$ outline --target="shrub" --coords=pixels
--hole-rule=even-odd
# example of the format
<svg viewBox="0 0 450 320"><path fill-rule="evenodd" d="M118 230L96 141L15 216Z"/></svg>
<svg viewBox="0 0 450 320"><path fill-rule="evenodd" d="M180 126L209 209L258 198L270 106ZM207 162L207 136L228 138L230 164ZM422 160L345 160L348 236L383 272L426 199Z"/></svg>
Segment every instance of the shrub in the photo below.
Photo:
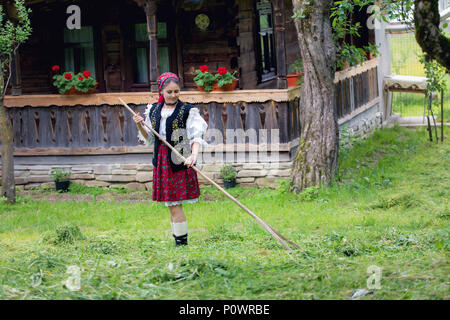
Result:
<svg viewBox="0 0 450 320"><path fill-rule="evenodd" d="M233 166L229 165L226 165L222 167L220 171L220 174L224 181L226 181L230 182L235 180L237 175L237 173Z"/></svg>
<svg viewBox="0 0 450 320"><path fill-rule="evenodd" d="M51 170L50 174L51 174L52 179L56 182L68 181L71 173L62 169L57 168L52 170Z"/></svg>

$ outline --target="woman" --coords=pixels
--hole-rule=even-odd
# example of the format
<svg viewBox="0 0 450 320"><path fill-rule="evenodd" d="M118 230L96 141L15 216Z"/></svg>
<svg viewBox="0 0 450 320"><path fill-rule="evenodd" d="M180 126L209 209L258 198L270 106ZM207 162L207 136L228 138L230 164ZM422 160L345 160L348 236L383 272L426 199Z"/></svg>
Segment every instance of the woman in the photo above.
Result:
<svg viewBox="0 0 450 320"><path fill-rule="evenodd" d="M182 208L182 204L197 202L200 195L200 191L196 172L192 167L196 162L200 145L208 145L202 138L207 128L207 124L201 116L198 109L179 100L180 89L178 76L172 73L163 73L158 79L157 84L159 88L159 99L156 104L148 105L144 113L145 119L138 113L133 118L139 129L138 140L145 142L147 146L154 142L153 173L153 201L163 202L170 208L172 231L176 245L187 245L187 220ZM182 154L187 160L183 163L159 138L155 139L154 135L142 124L143 120ZM187 158L190 148L192 152Z"/></svg>

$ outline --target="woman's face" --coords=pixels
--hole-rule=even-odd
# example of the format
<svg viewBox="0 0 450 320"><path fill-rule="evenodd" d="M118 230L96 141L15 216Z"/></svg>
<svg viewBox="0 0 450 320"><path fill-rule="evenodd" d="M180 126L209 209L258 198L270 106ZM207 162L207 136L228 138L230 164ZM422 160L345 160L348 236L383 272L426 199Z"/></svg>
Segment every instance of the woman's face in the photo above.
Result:
<svg viewBox="0 0 450 320"><path fill-rule="evenodd" d="M162 93L166 103L171 104L173 104L177 102L180 94L180 89L179 85L173 82L169 82L162 91Z"/></svg>

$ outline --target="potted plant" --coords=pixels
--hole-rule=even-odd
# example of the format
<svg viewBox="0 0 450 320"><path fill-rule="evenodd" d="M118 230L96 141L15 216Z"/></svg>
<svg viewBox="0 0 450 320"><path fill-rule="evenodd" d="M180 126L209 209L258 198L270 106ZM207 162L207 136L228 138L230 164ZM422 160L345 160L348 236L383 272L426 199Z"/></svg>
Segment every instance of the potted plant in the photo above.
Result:
<svg viewBox="0 0 450 320"><path fill-rule="evenodd" d="M214 75L209 72L209 69L207 65L201 65L198 70L197 68L195 71L196 75L193 79L197 86L200 91L212 91L212 89L213 85L216 80Z"/></svg>
<svg viewBox="0 0 450 320"><path fill-rule="evenodd" d="M98 84L92 76L89 70L85 70L85 71L75 74L71 72L66 72L62 74L55 74L52 78L55 80L53 84L59 89L59 93L68 95L73 94L89 94L94 93L98 85ZM57 72L61 69L57 64L52 67L52 72Z"/></svg>
<svg viewBox="0 0 450 320"><path fill-rule="evenodd" d="M292 72L292 74L289 74L285 77L287 77L287 81L288 87L292 87L297 86L301 84L301 78L303 75L303 63L300 55L297 54L297 60L294 61L289 68L289 72Z"/></svg>
<svg viewBox="0 0 450 320"><path fill-rule="evenodd" d="M230 91L235 89L238 81L236 77L234 76L236 72L231 73L224 67L220 67L222 68L218 68L218 72L215 76L215 81L216 79L217 83L213 85L213 90L224 91Z"/></svg>
<svg viewBox="0 0 450 320"><path fill-rule="evenodd" d="M223 179L225 188L230 188L234 187L236 183L236 179L237 173L233 166L229 165L226 165L222 167L220 171L220 174Z"/></svg>
<svg viewBox="0 0 450 320"><path fill-rule="evenodd" d="M50 173L52 178L55 183L56 191L65 192L67 192L69 188L70 182L70 175L71 173L66 171L62 169L57 168L52 170L51 171Z"/></svg>

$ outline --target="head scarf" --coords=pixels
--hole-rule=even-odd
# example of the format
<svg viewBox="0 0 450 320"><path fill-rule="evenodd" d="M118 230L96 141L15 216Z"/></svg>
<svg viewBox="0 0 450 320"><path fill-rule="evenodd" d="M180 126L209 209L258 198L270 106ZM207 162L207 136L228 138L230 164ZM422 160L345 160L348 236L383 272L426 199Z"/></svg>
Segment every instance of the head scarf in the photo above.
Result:
<svg viewBox="0 0 450 320"><path fill-rule="evenodd" d="M163 102L165 101L163 96L161 92L162 87L163 87L165 82L170 78L172 78L179 79L177 75L173 73L169 72L168 72L161 74L158 79L156 84L160 90L158 102L158 104Z"/></svg>

